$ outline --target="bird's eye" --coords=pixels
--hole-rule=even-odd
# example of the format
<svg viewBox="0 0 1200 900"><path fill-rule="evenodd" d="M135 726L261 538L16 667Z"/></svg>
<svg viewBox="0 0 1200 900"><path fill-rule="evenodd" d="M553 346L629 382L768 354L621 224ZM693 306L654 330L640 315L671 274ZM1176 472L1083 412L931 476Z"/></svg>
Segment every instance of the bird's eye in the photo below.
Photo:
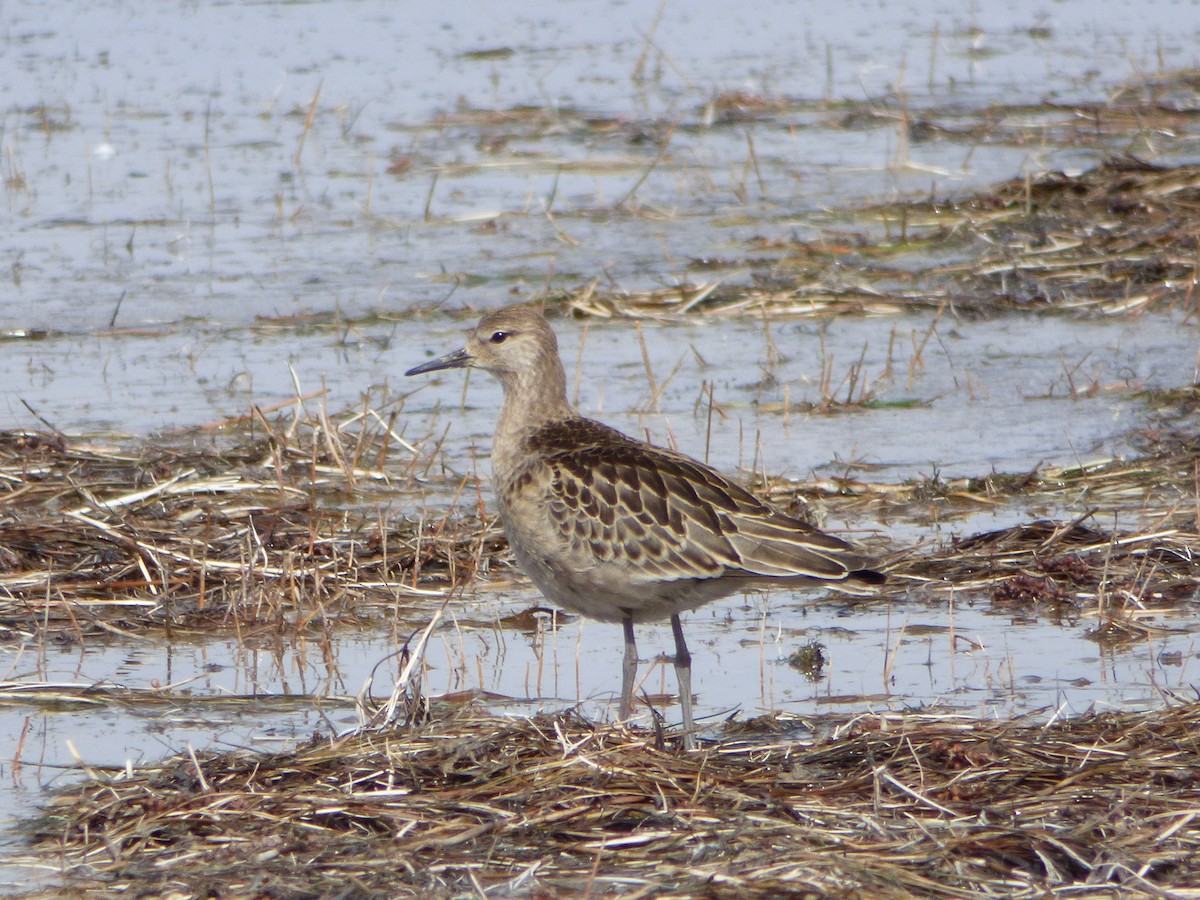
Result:
<svg viewBox="0 0 1200 900"><path fill-rule="evenodd" d="M496 331L489 338L490 342L494 344L499 344L504 342L508 338L509 334L504 331Z"/></svg>

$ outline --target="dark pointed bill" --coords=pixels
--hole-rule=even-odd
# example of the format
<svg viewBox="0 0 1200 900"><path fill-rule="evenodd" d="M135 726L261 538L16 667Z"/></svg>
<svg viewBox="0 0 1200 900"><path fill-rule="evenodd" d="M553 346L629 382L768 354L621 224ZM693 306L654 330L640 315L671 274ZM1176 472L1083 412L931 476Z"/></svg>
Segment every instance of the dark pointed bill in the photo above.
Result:
<svg viewBox="0 0 1200 900"><path fill-rule="evenodd" d="M439 370L464 367L468 365L472 358L465 349L459 349L414 367L405 372L405 377Z"/></svg>

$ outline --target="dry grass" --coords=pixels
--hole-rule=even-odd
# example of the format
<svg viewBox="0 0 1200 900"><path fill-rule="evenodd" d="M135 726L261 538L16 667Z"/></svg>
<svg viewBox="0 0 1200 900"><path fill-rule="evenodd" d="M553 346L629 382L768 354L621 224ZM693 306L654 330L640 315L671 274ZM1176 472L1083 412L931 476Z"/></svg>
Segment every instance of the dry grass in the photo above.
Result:
<svg viewBox="0 0 1200 900"><path fill-rule="evenodd" d="M395 613L400 606L425 605L472 579L477 569L504 548L502 537L482 515L474 479L461 479L454 501L428 518L415 505L407 515L387 515L369 502L415 486L429 466L428 459L402 450L405 442L371 409L331 416L324 411L273 423L258 415L256 421L225 423L221 444L207 437L199 449L150 443L129 452L117 448L76 445L50 433L0 432L0 629L19 634L53 631L60 639L81 640L88 635L166 629L173 633L263 627L301 631ZM403 458L389 457L399 447Z"/></svg>
<svg viewBox="0 0 1200 900"><path fill-rule="evenodd" d="M687 314L710 316L830 317L837 315L891 315L919 309L948 309L958 316L994 315L1015 310L1126 315L1151 310L1196 310L1197 246L1194 223L1200 204L1200 166L1161 167L1121 157L1074 177L1055 172L1009 181L964 198L896 203L858 212L865 229L848 237L831 230L827 238L815 241L757 239L746 258L733 258L696 267L706 279L646 291L601 290L598 281L560 295L558 301L570 314L594 317L666 318ZM889 221L905 221L903 237L887 234ZM951 264L929 264L937 256L957 257Z"/></svg>
<svg viewBox="0 0 1200 900"><path fill-rule="evenodd" d="M59 797L35 827L38 862L61 865L69 893L249 897L344 896L781 896L961 897L1196 896L1200 875L1197 775L1200 770L1200 703L1149 712L1099 715L1055 724L988 723L911 715L821 721L826 737L810 745L777 734L795 724L772 718L731 730L723 741L691 754L662 747L653 734L593 726L569 714L517 721L469 711L433 717L407 727L318 739L285 754L202 753L175 757L132 772L98 774Z"/></svg>
<svg viewBox="0 0 1200 900"><path fill-rule="evenodd" d="M62 791L24 832L35 836L26 863L60 872L65 893L245 897L526 895L1070 897L1117 893L1198 896L1200 705L1164 692L1165 709L1043 723L889 714L817 721L817 743L793 740L805 723L779 717L727 724L723 736L695 755L678 752L665 734L591 725L571 713L520 721L407 697L408 724L321 738L282 754L196 752L117 772L88 769L84 783ZM9 630L72 629L79 637L144 626L192 629L335 627L411 599L427 612L452 586L502 561L505 545L474 509L400 527L338 505L350 479L401 482L425 461L408 455L376 467L345 464L352 446L377 448L382 435L355 435L325 415L298 425L288 440L276 428L224 451L100 451L29 433L3 435L0 475L11 488L0 533L7 560L3 613ZM1008 609L1059 607L1094 620L1098 641L1145 640L1161 612L1193 603L1198 582L1194 438L1160 430L1150 436L1145 458L948 483L875 486L850 481L805 487L763 486L776 503L814 499L880 518L919 513L926 503L972 504L1069 498L1084 506L1139 510L1143 529L1103 531L1084 515L1060 522L1041 521L896 555L891 592L930 600L975 592ZM55 706L113 704L150 710L172 699L166 692L6 684L2 702ZM1184 393L1167 401L1174 422L1185 421L1194 399Z"/></svg>
<svg viewBox="0 0 1200 900"><path fill-rule="evenodd" d="M1018 615L1049 609L1066 619L1090 621L1091 635L1101 643L1125 643L1162 633L1171 617L1192 613L1200 595L1200 466L1197 439L1182 432L1151 428L1145 456L1039 468L1025 474L873 485L851 477L802 485L780 480L760 481L756 488L773 503L799 511L810 505L833 506L842 514L879 521L952 521L955 517L1004 508L1074 510L1067 519L1030 518L1015 525L930 546L905 548L888 562L892 591L906 591L911 599L957 598L988 601L995 609ZM1178 427L1196 411L1200 397L1195 388L1172 393L1167 413Z"/></svg>
<svg viewBox="0 0 1200 900"><path fill-rule="evenodd" d="M133 452L72 445L57 436L26 432L0 434L0 578L0 626L12 638L40 633L78 642L90 636L164 630L173 634L256 629L317 632L396 615L417 624L453 590L477 581L510 577L506 544L471 480L461 480L435 515L384 513L381 498L424 493L417 481L429 458L410 454L389 461L379 452L386 430L365 435L346 430L325 414L285 433L269 428L226 435L227 449L184 450L149 444ZM849 477L810 484L768 480L756 486L772 503L796 510L815 502L843 516L919 523L1013 503L1083 510L1070 521L1034 521L941 546L909 548L890 561L894 593L978 593L1017 607L1043 602L1069 605L1073 613L1109 620L1120 610L1144 620L1152 609L1175 608L1194 599L1200 543L1196 530L1198 473L1194 438L1156 430L1145 457L1039 469L1028 474L876 485ZM1174 419L1196 404L1193 390L1168 407ZM1097 524L1124 514L1121 530Z"/></svg>

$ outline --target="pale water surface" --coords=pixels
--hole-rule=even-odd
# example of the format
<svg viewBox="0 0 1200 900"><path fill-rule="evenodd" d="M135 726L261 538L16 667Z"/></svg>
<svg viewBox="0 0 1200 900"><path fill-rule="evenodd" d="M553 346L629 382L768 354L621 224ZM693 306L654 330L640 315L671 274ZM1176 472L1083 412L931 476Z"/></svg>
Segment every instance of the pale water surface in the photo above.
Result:
<svg viewBox="0 0 1200 900"><path fill-rule="evenodd" d="M1034 171L1084 168L1121 151L1173 162L1197 158L1195 134L1129 135L1077 142L977 142L950 132L996 104L1035 125L1050 116L1043 103L1101 102L1122 84L1198 63L1200 5L1156 0L1140 4L1076 0L998 4L853 2L678 3L589 2L396 4L374 1L252 4L108 2L60 5L11 0L0 23L0 141L3 188L0 405L5 427L40 427L24 404L67 433L118 442L210 422L326 385L332 410L376 386L404 406L400 425L413 440L453 423L445 448L454 468L483 471L498 390L484 378L453 374L405 382L397 373L459 341L462 321L402 315L413 306L488 306L598 279L632 291L694 279L692 259L744 254L747 240L814 235L857 201L957 192ZM1180 386L1196 380L1197 326L1169 316L1077 321L1033 316L964 322L944 314L919 366L909 366L931 315L762 323L684 321L644 328L658 383L675 370L654 409L638 340L628 322L558 325L570 370L582 347L580 407L721 465L807 479L867 464L873 481L1017 471L1130 453L1130 432L1147 417L1138 389ZM700 716L930 707L986 716L1075 714L1095 707L1145 707L1196 682L1197 618L1166 621L1163 636L1113 651L1090 640L1088 621L1016 622L982 608L921 602L853 606L832 597L774 592L715 603L688 618ZM229 640L167 644L152 640L56 649L31 642L4 661L5 682L188 686L198 701L160 709L54 708L10 698L0 710L0 823L30 813L48 789L78 776L78 764L121 765L198 747L287 747L312 732L346 729L358 721L348 700L397 642L392 632L340 635L328 661L311 645L250 649ZM587 715L610 717L621 645L616 627L574 620L532 636L487 624L540 599L527 588L485 592L457 604L430 649L430 692L487 691L514 714L583 702ZM967 519L927 523L829 522L863 538L883 533L897 546L1077 511L1004 507ZM823 358L844 372L859 359L877 398L922 403L818 417L781 406L818 400ZM782 117L725 123L714 100L731 93L796 100ZM648 662L671 648L668 628L640 629L647 693L673 693L671 667ZM814 683L783 662L799 645L822 642L830 663ZM898 109L946 125L948 137L910 144ZM337 312L354 322L338 329L303 327L287 317ZM252 714L213 697L272 693ZM0 879L13 888L54 876L5 868ZM724 411L708 435L703 383ZM417 628L429 610L404 608L399 623ZM644 214L624 215L613 205L628 197ZM670 153L657 163L659 137L670 131ZM402 515L411 499L397 496L388 513ZM865 105L881 114L849 126ZM382 665L377 693L395 672Z"/></svg>

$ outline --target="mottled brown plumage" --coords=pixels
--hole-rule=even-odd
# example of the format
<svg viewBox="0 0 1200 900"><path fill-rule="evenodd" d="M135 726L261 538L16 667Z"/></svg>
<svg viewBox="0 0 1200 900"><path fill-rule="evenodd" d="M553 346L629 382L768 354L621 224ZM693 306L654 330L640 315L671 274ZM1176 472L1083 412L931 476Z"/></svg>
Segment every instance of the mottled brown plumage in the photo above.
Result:
<svg viewBox="0 0 1200 900"><path fill-rule="evenodd" d="M553 332L538 309L524 304L491 312L470 332L465 348L411 369L406 375L463 366L481 367L499 379L505 392L492 449L493 475L501 523L519 565L551 602L599 620L623 622L626 646L620 716L630 716L636 661L633 623L670 617L676 644L681 707L689 743L692 726L689 657L678 614L758 583L824 582L853 592L884 581L847 543L773 509L712 468L685 455L640 441L576 413L566 401L566 381Z"/></svg>

